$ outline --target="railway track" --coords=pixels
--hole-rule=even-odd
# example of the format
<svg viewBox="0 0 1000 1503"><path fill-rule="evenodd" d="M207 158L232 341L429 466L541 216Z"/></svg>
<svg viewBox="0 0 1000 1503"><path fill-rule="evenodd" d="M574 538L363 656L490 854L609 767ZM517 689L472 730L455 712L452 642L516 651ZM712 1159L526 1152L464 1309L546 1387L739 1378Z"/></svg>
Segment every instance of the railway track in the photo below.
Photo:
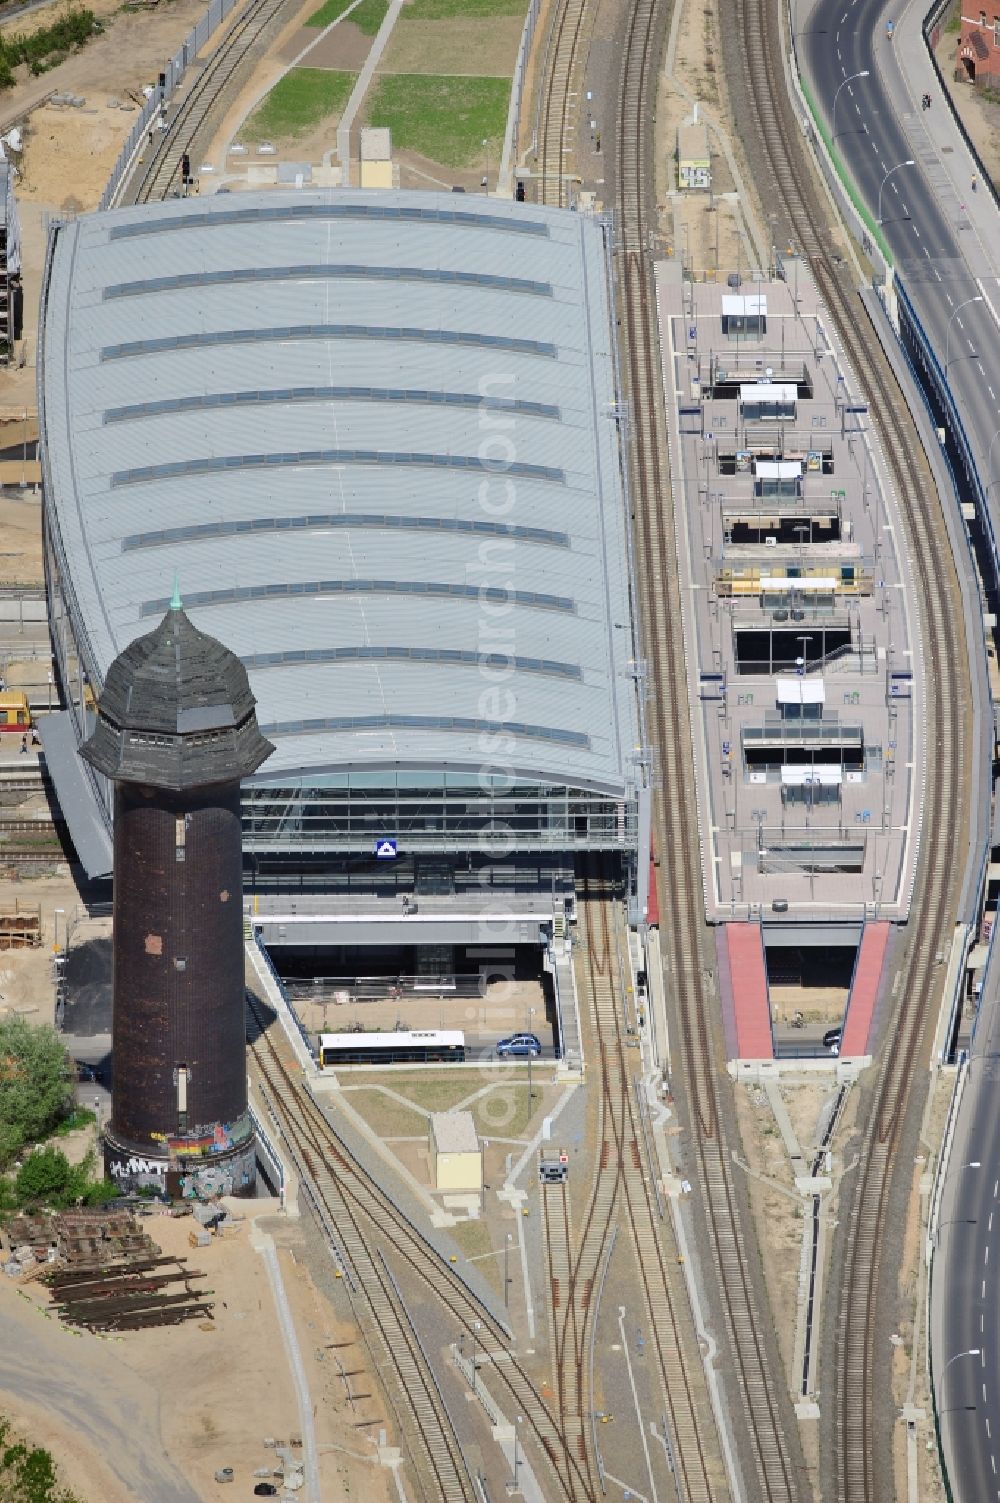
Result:
<svg viewBox="0 0 1000 1503"><path fill-rule="evenodd" d="M602 1143L590 1238L583 1245L588 1286L594 1282L614 1216L621 1216L634 1249L640 1293L645 1306L650 1344L658 1366L679 1494L690 1503L723 1499L729 1493L719 1466L709 1459L717 1453L714 1425L699 1363L692 1371L686 1358L697 1350L686 1289L677 1275L677 1249L671 1245L669 1265L666 1239L673 1234L661 1218L643 1156L644 1129L638 1115L626 1020L627 939L620 905L592 897L588 889L600 866L593 861L584 872L586 951L582 995L590 1015L600 1072Z"/></svg>
<svg viewBox="0 0 1000 1503"><path fill-rule="evenodd" d="M568 159L571 149L571 137L578 108L578 91L574 91L573 84L577 81L583 41L589 26L589 0L557 0L549 30L544 65L538 140L536 158L538 166L537 197L540 203L565 208L569 203Z"/></svg>
<svg viewBox="0 0 1000 1503"><path fill-rule="evenodd" d="M182 193L184 187L181 172L182 159L186 154L194 165L199 148L205 149L211 129L247 82L261 44L267 40L290 0L248 0L242 11L232 20L225 34L198 72L196 64L190 66L186 78L190 79L185 96L177 102L167 131L151 131L152 150L129 178L119 203L146 203Z"/></svg>
<svg viewBox="0 0 1000 1503"><path fill-rule="evenodd" d="M943 965L956 917L951 850L961 847L970 816L966 796L970 750L966 730L971 711L958 584L952 564L949 540L928 467L903 397L845 272L832 256L825 212L815 190L801 132L787 97L781 65L783 41L779 8L766 0L740 0L738 22L757 132L793 234L806 255L855 375L860 378L902 508L922 623L926 704L927 799L924 812L920 869L912 906L920 918L906 955L890 1049L884 1050L876 1069L858 1170L839 1215L844 1237L842 1273L836 1311L836 1427L831 1494L844 1503L873 1503L893 1494L892 1457L879 1441L877 1407L892 1391L887 1342L878 1343L876 1318L881 1294L892 1302L894 1266L883 1268L895 1155L903 1135L915 1065L925 1056L944 979Z"/></svg>
<svg viewBox="0 0 1000 1503"><path fill-rule="evenodd" d="M401 1426L436 1491L431 1495L445 1499L469 1497L479 1503L461 1459L457 1439L442 1401L435 1403L437 1385L431 1364L416 1342L406 1345L404 1316L380 1272L373 1245L382 1245L432 1293L448 1334L468 1340L482 1357L479 1382L489 1373L501 1404L524 1418L519 1431L547 1503L573 1503L590 1495L578 1457L571 1452L556 1420L513 1350L509 1333L474 1295L385 1192L359 1170L303 1082L287 1045L256 1002L253 1006L258 1035L251 1045L268 1099L323 1226L348 1265L357 1308L366 1308L368 1325L385 1358L381 1368L390 1381Z"/></svg>
<svg viewBox="0 0 1000 1503"><path fill-rule="evenodd" d="M22 864L48 864L71 863L73 858L64 851L59 845L41 849L36 846L20 846L0 842L0 867L13 863Z"/></svg>
<svg viewBox="0 0 1000 1503"><path fill-rule="evenodd" d="M618 240L616 258L622 333L632 419L631 474L638 575L643 584L643 627L652 683L651 716L662 781L657 810L657 847L671 852L670 879L660 892L661 932L667 963L666 985L676 1009L682 1065L710 1246L730 1346L731 1410L745 1432L744 1482L749 1495L776 1503L804 1498L803 1472L794 1417L774 1347L765 1336L771 1326L747 1204L734 1185L732 1152L737 1140L730 1099L722 1099L721 1071L711 1024L719 1002L700 948L705 931L701 861L695 820L696 799L673 508L666 458L668 448L658 361L658 339L649 252L658 226L651 198L654 175L652 129L660 48L666 16L662 0L636 0L629 17L616 122L615 176Z"/></svg>

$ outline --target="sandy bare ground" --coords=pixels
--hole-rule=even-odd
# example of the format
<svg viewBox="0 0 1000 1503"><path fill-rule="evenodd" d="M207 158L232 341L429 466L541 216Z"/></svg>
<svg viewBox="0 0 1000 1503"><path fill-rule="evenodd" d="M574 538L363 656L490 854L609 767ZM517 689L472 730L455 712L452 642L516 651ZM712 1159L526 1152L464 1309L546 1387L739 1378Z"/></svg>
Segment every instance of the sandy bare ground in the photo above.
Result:
<svg viewBox="0 0 1000 1503"><path fill-rule="evenodd" d="M204 9L204 0L171 0L155 9L134 14L124 13L118 0L93 0L92 7L105 25L104 33L39 80L20 68L17 86L0 95L0 117L9 120L51 90L83 96L86 105L79 109L61 110L46 104L30 113L24 129L24 149L16 163L19 175L16 191L22 230L22 282L24 290L24 334L21 367L0 371L0 407L35 406L35 363L38 298L50 219L95 208L120 150L134 122L137 108L129 93L141 98L142 85L153 82L165 59L174 53ZM47 8L11 25L19 31L42 25L48 13ZM108 102L117 100L129 108L112 107Z"/></svg>
<svg viewBox="0 0 1000 1503"><path fill-rule="evenodd" d="M145 1224L165 1252L178 1254L204 1273L216 1307L210 1330L196 1323L107 1339L71 1332L47 1312L48 1296L34 1284L21 1291L0 1277L0 1347L5 1353L0 1379L0 1409L21 1419L33 1442L49 1446L65 1466L65 1478L87 1501L176 1503L216 1497L215 1469L232 1465L245 1495L255 1468L274 1464L274 1452L263 1445L268 1436L286 1444L302 1431L264 1260L251 1244L251 1220L201 1249L188 1246L191 1218L153 1217ZM370 1413L352 1412L332 1354L347 1342L353 1369L364 1365L366 1355L352 1350L357 1334L352 1321L338 1316L316 1289L294 1246L279 1245L278 1253L314 1409L324 1499L362 1494L377 1503L386 1497L386 1473L377 1467L374 1445L358 1434L357 1425L373 1418L386 1425L377 1399L368 1403ZM273 1216L274 1202L234 1203L238 1214L264 1217L264 1225L286 1243L294 1228Z"/></svg>
<svg viewBox="0 0 1000 1503"><path fill-rule="evenodd" d="M715 280L741 265L746 267L748 258L740 243L737 218L731 200L724 196L733 193L736 187L725 158L712 137L712 193L677 191L676 151L678 128L693 115L692 98L707 106L734 137L727 114L727 97L712 55L718 23L716 0L708 0L704 8L686 1L679 26L674 75L662 74L656 113L656 191L665 254L681 254L696 279Z"/></svg>
<svg viewBox="0 0 1000 1503"><path fill-rule="evenodd" d="M0 496L0 580L5 584L21 586L41 586L43 579L39 497L26 496L22 497Z"/></svg>

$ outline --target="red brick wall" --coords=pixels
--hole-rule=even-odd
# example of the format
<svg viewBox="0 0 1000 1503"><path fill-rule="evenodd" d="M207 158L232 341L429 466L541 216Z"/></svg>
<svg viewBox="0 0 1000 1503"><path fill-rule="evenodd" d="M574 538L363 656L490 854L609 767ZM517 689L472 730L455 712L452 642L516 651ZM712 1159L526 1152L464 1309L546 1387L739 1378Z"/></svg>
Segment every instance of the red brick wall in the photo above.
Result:
<svg viewBox="0 0 1000 1503"><path fill-rule="evenodd" d="M972 10L970 15L963 15L959 42L956 57L956 64L961 73L967 73L967 60L973 64L976 81L988 79L992 82L1000 82L1000 46L996 46L994 21L1000 21L1000 3L996 0L988 0L985 27L981 21L982 10Z"/></svg>

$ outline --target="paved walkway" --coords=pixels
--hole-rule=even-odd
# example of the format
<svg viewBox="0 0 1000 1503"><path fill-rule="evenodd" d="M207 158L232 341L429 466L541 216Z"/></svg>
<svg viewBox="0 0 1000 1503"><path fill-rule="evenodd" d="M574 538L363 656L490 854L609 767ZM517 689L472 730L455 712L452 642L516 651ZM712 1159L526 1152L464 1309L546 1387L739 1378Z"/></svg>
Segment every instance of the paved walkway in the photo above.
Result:
<svg viewBox="0 0 1000 1503"><path fill-rule="evenodd" d="M904 9L895 14L895 32L891 43L881 26L875 52L878 68L915 158L919 161L940 205L954 227L958 228L965 258L974 277L1000 280L1000 241L997 206L989 190L981 184L977 192L971 192L972 178L980 176L980 169L970 151L942 89L923 35L922 24L926 9L925 0L909 0ZM930 110L922 110L921 98L926 91L933 100Z"/></svg>

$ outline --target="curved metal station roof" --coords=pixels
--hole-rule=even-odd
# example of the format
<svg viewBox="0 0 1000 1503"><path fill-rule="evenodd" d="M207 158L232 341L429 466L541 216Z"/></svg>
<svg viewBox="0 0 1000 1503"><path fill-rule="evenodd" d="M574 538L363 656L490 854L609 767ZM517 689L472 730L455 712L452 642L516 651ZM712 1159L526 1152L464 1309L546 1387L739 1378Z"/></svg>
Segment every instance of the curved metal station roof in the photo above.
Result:
<svg viewBox="0 0 1000 1503"><path fill-rule="evenodd" d="M57 229L44 299L40 381L49 485L47 508L97 680L131 639L150 630L166 609L176 574L191 620L232 649L248 667L262 731L278 748L259 779L320 769L478 768L493 757L530 778L620 793L637 739L625 526L603 227L576 213L447 194L300 191L213 196L86 216Z"/></svg>

